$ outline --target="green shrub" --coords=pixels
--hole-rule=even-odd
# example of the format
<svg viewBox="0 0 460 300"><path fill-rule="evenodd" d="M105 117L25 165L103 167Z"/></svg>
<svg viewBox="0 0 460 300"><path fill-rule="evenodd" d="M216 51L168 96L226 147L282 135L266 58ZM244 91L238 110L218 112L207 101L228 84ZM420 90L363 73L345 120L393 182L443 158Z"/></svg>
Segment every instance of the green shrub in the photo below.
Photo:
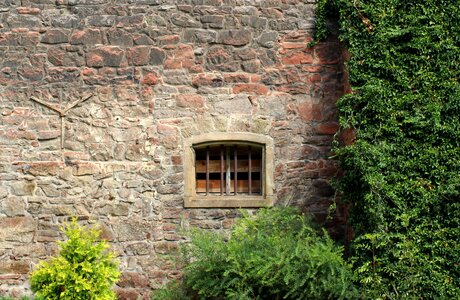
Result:
<svg viewBox="0 0 460 300"><path fill-rule="evenodd" d="M353 299L355 295L351 282L351 273L349 267L342 258L342 248L336 246L325 232L313 229L310 222L293 208L261 209L255 217L245 215L234 227L228 240L223 235L201 230L192 230L190 234L191 240L185 251L189 256L183 279L183 287L194 292L196 299ZM170 297L163 291L166 296L153 299L185 299L177 297Z"/></svg>
<svg viewBox="0 0 460 300"><path fill-rule="evenodd" d="M74 218L71 223L68 224L62 229L68 240L59 243L60 250L59 255L46 262L41 262L35 271L31 275L31 289L35 292L37 296L50 300L57 299L88 299L101 300L116 299L112 286L118 280L119 276L118 266L114 258L114 254L108 250L108 244L103 240L99 239L100 231L94 228L90 229L80 226Z"/></svg>
<svg viewBox="0 0 460 300"><path fill-rule="evenodd" d="M356 141L353 145L336 149L345 176L341 179L342 199L352 204L351 223L356 237L352 244L362 293L371 299L460 299L460 120L460 6L458 0L413 0L376 0L360 1L338 0L318 0L323 24L326 16L339 16L340 37L350 54L350 59L346 64L353 92L343 97L338 103L341 127L353 128L356 134ZM323 37L326 29L318 24L318 34Z"/></svg>

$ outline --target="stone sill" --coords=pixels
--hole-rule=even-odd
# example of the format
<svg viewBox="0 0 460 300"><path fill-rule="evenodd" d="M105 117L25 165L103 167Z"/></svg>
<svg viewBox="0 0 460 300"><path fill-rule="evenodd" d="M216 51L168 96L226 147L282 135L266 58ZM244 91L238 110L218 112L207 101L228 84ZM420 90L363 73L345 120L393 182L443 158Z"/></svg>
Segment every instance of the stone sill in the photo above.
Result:
<svg viewBox="0 0 460 300"><path fill-rule="evenodd" d="M268 207L273 205L273 196L265 196L267 197L259 196L238 195L236 196L200 196L186 197L184 200L184 207L189 208L249 208L264 207Z"/></svg>

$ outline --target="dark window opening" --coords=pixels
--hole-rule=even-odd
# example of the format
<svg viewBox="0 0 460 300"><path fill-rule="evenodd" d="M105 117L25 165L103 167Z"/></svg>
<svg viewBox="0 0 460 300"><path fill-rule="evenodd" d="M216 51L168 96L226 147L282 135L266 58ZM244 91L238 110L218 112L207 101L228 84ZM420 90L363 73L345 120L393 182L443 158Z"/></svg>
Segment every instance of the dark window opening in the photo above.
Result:
<svg viewBox="0 0 460 300"><path fill-rule="evenodd" d="M258 144L228 144L214 145L200 145L194 147L195 153L195 165L196 193L200 195L256 195L262 195L263 165L263 146Z"/></svg>

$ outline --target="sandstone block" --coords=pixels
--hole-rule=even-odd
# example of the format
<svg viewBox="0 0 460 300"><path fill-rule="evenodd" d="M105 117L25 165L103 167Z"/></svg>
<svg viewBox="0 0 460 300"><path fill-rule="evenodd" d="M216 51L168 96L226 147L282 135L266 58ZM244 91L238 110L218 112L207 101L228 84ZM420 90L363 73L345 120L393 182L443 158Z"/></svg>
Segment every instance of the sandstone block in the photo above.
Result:
<svg viewBox="0 0 460 300"><path fill-rule="evenodd" d="M36 15L40 13L40 9L39 8L25 7L19 7L16 9L19 14L25 14Z"/></svg>
<svg viewBox="0 0 460 300"><path fill-rule="evenodd" d="M225 31L221 31L219 32L217 42L220 43L228 45L237 46L242 46L247 44L251 42L252 38L252 32L248 30L227 30Z"/></svg>
<svg viewBox="0 0 460 300"><path fill-rule="evenodd" d="M188 14L182 13L176 13L171 15L171 22L176 25L180 27L191 28L197 28L201 26L201 25L198 21Z"/></svg>
<svg viewBox="0 0 460 300"><path fill-rule="evenodd" d="M80 44L87 45L91 45L102 44L102 38L101 31L98 29L86 28L88 29L79 30L75 30L72 34L70 38L70 43L76 45Z"/></svg>
<svg viewBox="0 0 460 300"><path fill-rule="evenodd" d="M0 274L25 274L29 273L30 269L30 265L28 261L5 260L0 262Z"/></svg>
<svg viewBox="0 0 460 300"><path fill-rule="evenodd" d="M146 46L136 46L138 47L134 47L127 50L126 55L128 62L128 64L138 66L146 65L149 63L150 59L150 47Z"/></svg>
<svg viewBox="0 0 460 300"><path fill-rule="evenodd" d="M18 181L11 183L11 185L12 193L17 196L25 196L34 195L37 186L35 182L33 181Z"/></svg>
<svg viewBox="0 0 460 300"><path fill-rule="evenodd" d="M73 15L58 15L60 16L55 16L51 21L52 26L62 28L76 28L80 22L81 21L77 16Z"/></svg>
<svg viewBox="0 0 460 300"><path fill-rule="evenodd" d="M309 64L313 63L313 55L309 53L301 52L303 51L296 51L286 55L281 58L281 62L286 65L294 65L305 64Z"/></svg>
<svg viewBox="0 0 460 300"><path fill-rule="evenodd" d="M115 21L115 16L111 15L99 15L95 16L89 16L87 19L88 25L98 27L110 27L114 25Z"/></svg>
<svg viewBox="0 0 460 300"><path fill-rule="evenodd" d="M259 84L254 84L248 83L250 84L236 84L233 88L233 93L238 94L242 93L247 94L266 95L269 91L269 90L265 85Z"/></svg>
<svg viewBox="0 0 460 300"><path fill-rule="evenodd" d="M178 107L191 108L200 108L204 107L204 97L199 95L187 94L182 94L176 97L176 103Z"/></svg>
<svg viewBox="0 0 460 300"><path fill-rule="evenodd" d="M123 58L125 52L118 47L114 46L105 46L90 50L86 55L86 59L88 67L102 67L106 66L113 67L118 67L121 65Z"/></svg>
<svg viewBox="0 0 460 300"><path fill-rule="evenodd" d="M271 32L265 32L260 35L257 39L258 44L266 48L270 48L274 47L276 43L279 36L277 32L273 31Z"/></svg>
<svg viewBox="0 0 460 300"><path fill-rule="evenodd" d="M315 128L315 132L318 134L332 135L336 133L339 129L339 123L334 121L330 121L332 122L322 123L318 124Z"/></svg>
<svg viewBox="0 0 460 300"><path fill-rule="evenodd" d="M166 55L165 51L161 49L156 47L152 47L150 50L150 63L153 65L162 65L166 57Z"/></svg>
<svg viewBox="0 0 460 300"><path fill-rule="evenodd" d="M131 34L122 29L116 28L114 28L107 31L107 37L109 44L118 46L127 47L132 47L133 45L133 38Z"/></svg>
<svg viewBox="0 0 460 300"><path fill-rule="evenodd" d="M32 241L33 235L36 228L36 223L32 217L17 216L15 217L0 217L0 228L3 228L0 231L0 241L17 241L28 242Z"/></svg>
<svg viewBox="0 0 460 300"><path fill-rule="evenodd" d="M215 43L217 40L217 33L214 31L202 29L186 29L184 32L184 41L187 42L208 43Z"/></svg>
<svg viewBox="0 0 460 300"><path fill-rule="evenodd" d="M49 44L56 44L65 43L69 42L69 32L68 30L54 29L50 29L43 35L40 42L42 43Z"/></svg>
<svg viewBox="0 0 460 300"><path fill-rule="evenodd" d="M16 197L11 197L4 199L0 204L1 212L8 216L21 216L25 215L25 203L23 199Z"/></svg>
<svg viewBox="0 0 460 300"><path fill-rule="evenodd" d="M217 29L223 28L224 24L224 20L225 20L224 16L218 15L205 15L201 17L201 22L208 25L211 28L219 28Z"/></svg>
<svg viewBox="0 0 460 300"><path fill-rule="evenodd" d="M134 272L126 271L124 272L123 272L119 281L117 284L118 286L126 288L127 287L133 287L142 288L149 287L149 281L147 277L140 275L138 272Z"/></svg>
<svg viewBox="0 0 460 300"><path fill-rule="evenodd" d="M139 220L128 220L125 222L121 222L113 225L114 231L118 237L118 241L143 241L148 240L152 238L153 226L151 223L145 221Z"/></svg>

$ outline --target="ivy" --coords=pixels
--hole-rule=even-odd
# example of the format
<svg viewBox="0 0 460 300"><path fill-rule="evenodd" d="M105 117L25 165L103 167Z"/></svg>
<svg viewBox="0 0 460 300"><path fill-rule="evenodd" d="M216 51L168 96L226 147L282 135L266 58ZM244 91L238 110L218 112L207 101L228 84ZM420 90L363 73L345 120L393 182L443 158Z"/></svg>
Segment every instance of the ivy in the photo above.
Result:
<svg viewBox="0 0 460 300"><path fill-rule="evenodd" d="M456 0L365 0L318 0L317 5L317 40L327 37L327 18L337 18L340 28L340 39L350 52L350 59L346 64L352 91L338 102L341 127L354 129L357 141L352 145L335 149L345 175L339 180L343 199L352 203L351 222L355 232L352 250L363 296L372 299L459 299L460 292L460 80L460 2Z"/></svg>

